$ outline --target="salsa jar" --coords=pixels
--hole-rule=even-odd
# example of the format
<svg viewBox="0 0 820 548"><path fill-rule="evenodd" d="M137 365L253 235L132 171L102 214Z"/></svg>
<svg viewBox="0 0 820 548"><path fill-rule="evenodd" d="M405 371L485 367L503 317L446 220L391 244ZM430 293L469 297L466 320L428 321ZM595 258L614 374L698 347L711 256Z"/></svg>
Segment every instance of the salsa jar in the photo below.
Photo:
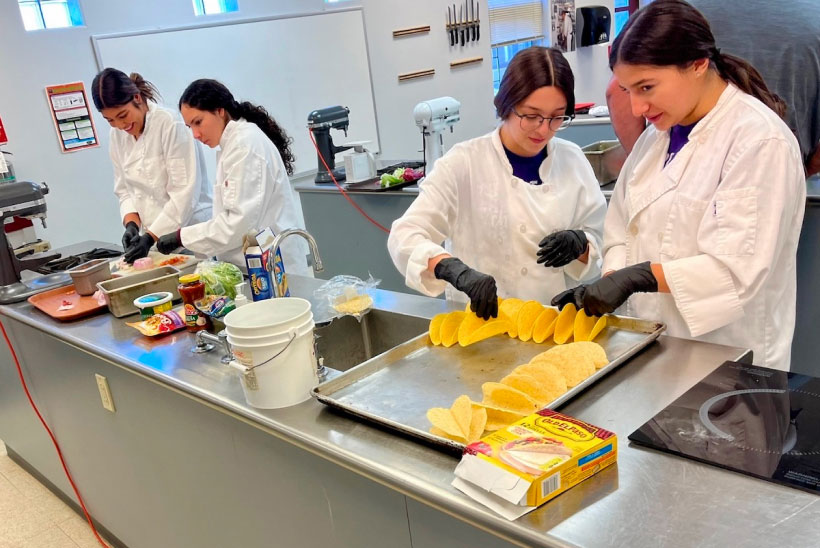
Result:
<svg viewBox="0 0 820 548"><path fill-rule="evenodd" d="M200 274L187 274L179 277L179 282L178 291L183 301L184 307L184 317L187 329L191 332L199 331L207 328L208 318L195 307L194 302L205 297L205 284L200 278Z"/></svg>

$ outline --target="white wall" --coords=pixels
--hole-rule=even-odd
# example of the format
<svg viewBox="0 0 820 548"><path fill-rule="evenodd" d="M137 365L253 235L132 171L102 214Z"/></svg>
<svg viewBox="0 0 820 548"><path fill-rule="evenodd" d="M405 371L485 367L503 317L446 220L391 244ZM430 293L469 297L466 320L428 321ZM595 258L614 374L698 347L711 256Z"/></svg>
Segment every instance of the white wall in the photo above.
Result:
<svg viewBox="0 0 820 548"><path fill-rule="evenodd" d="M493 104L492 77L492 59L489 38L489 23L487 18L486 0L481 0L481 31L479 41L450 47L445 29L448 5L438 0L391 1L382 0L361 0L365 13L365 22L382 152L384 159L421 158L422 137L414 122L412 111L419 101L450 95L461 102L461 120L454 128L453 133L447 132L444 136L445 151L455 143L492 131L496 124ZM431 27L430 33L393 39L392 30L427 25ZM435 68L435 76L400 82L397 74ZM449 62L456 60L476 56L484 57L484 62L450 70Z"/></svg>
<svg viewBox="0 0 820 548"><path fill-rule="evenodd" d="M82 80L88 86L97 71L90 39L92 35L195 24L211 21L319 11L326 9L323 0L240 0L240 13L197 18L193 13L191 0L142 0L138 1L86 0L81 1L86 27L27 32L23 28L16 0L0 0L0 113L10 141L3 149L14 153L15 172L20 180L46 181L49 185L47 231L36 225L39 236L58 246L90 239L118 242L122 232L117 203L112 191L112 171L107 152L109 127L100 115L94 112L101 147L67 154L60 153L56 134L50 116L44 90L46 85ZM260 70L264 70L265 60L259 59ZM359 5L355 0L343 5ZM165 98L173 104L175 98ZM118 67L127 72L129 67Z"/></svg>

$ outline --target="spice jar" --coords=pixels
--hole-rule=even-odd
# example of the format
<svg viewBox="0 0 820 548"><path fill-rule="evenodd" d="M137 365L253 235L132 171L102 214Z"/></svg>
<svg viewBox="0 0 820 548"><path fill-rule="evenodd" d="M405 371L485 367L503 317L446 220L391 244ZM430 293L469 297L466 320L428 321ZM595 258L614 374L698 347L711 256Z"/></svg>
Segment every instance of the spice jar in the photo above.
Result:
<svg viewBox="0 0 820 548"><path fill-rule="evenodd" d="M201 280L199 274L188 274L179 277L180 284L178 290L184 305L184 318L188 331L194 332L206 329L209 319L196 308L194 302L205 297L205 284Z"/></svg>

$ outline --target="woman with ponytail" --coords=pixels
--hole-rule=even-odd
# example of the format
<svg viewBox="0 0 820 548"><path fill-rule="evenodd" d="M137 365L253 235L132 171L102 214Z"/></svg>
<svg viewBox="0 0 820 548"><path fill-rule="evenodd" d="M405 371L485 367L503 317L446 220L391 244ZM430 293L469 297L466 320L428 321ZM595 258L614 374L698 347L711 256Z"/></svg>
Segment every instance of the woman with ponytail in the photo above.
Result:
<svg viewBox="0 0 820 548"><path fill-rule="evenodd" d="M114 68L105 68L94 79L90 90L96 107L111 126L109 153L114 169L114 191L119 200L120 212L125 232L122 238L126 261L132 263L139 258L145 257L160 235L177 230L187 224L200 222L210 218L212 202L206 178L203 152L182 123L177 112L157 105L158 93L154 86L135 73L129 76Z"/></svg>
<svg viewBox="0 0 820 548"><path fill-rule="evenodd" d="M804 211L806 187L799 145L782 118L786 106L768 87L752 65L718 50L708 23L701 13L682 0L657 0L633 14L613 44L609 63L620 86L629 93L633 114L643 116L650 124L636 143L619 176L606 217L604 237L604 279L563 292L552 301L559 306L572 302L597 315L612 312L625 304L624 313L665 322L670 335L753 349L755 364L788 371L795 320L796 290L796 252Z"/></svg>
<svg viewBox="0 0 820 548"><path fill-rule="evenodd" d="M226 86L215 80L199 79L190 84L179 99L179 107L185 123L191 130L195 139L212 148L219 146L213 215L210 220L169 233L160 238L156 248L167 255L182 246L200 255L214 256L244 268L243 241L244 234L270 227L276 234L291 228L306 228L297 197L287 176L292 174L294 157L290 149L291 139L263 107L247 102L238 102ZM287 272L296 274L313 275L306 262L307 246L302 239L289 238L282 243L281 251Z"/></svg>

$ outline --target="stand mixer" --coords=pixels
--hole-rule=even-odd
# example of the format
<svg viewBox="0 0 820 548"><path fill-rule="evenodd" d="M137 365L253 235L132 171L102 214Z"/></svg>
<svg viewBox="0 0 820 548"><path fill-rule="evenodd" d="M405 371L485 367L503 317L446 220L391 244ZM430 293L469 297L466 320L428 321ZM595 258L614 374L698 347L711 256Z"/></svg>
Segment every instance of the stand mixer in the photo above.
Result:
<svg viewBox="0 0 820 548"><path fill-rule="evenodd" d="M336 180L341 181L345 179L345 173L344 168L335 169L335 154L351 148L350 146L335 146L330 135L330 129L342 129L346 137L349 124L349 108L341 106L334 106L312 111L308 116L308 127L314 134L319 155L318 162L318 168L315 183L333 183L330 173L323 163L323 157Z"/></svg>
<svg viewBox="0 0 820 548"><path fill-rule="evenodd" d="M452 133L453 127L460 119L460 102L454 98L445 96L421 102L414 107L413 113L416 124L422 132L424 140L424 149L425 173L429 174L432 170L434 164L443 154L443 141L442 134L445 129L449 127Z"/></svg>
<svg viewBox="0 0 820 548"><path fill-rule="evenodd" d="M66 273L52 274L34 277L23 282L21 276L23 270L33 270L54 259L60 257L60 253L42 254L35 254L23 259L18 259L7 238L4 229L0 233L0 304L7 304L24 300L28 297L48 289L70 283L70 276ZM30 219L39 218L44 228L47 209L44 196L49 190L47 185L28 182L15 182L0 185L0 218L4 225L15 217L21 217Z"/></svg>

